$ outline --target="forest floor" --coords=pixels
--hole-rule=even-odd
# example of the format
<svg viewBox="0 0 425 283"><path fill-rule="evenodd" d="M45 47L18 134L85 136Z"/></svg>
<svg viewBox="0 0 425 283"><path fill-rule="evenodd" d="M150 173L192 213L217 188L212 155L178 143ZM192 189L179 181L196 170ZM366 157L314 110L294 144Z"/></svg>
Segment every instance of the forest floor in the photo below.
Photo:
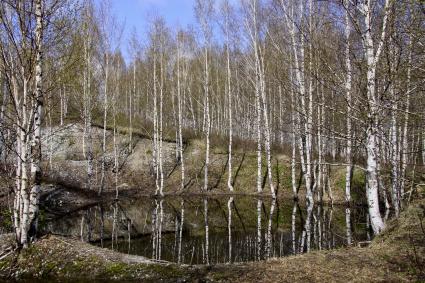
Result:
<svg viewBox="0 0 425 283"><path fill-rule="evenodd" d="M136 280L159 282L314 282L423 282L425 278L425 200L423 190L418 192L416 198L401 214L399 218L389 221L385 231L373 240L368 247L350 247L327 251L316 251L306 254L259 262L206 266L190 266L154 261L138 256L131 256L93 246L74 239L49 235L42 238L29 248L19 252L13 250L13 238L10 234L0 236L0 278L9 279L18 279L27 278L32 282L39 280L46 282L79 281L77 282L109 281L130 282Z"/></svg>

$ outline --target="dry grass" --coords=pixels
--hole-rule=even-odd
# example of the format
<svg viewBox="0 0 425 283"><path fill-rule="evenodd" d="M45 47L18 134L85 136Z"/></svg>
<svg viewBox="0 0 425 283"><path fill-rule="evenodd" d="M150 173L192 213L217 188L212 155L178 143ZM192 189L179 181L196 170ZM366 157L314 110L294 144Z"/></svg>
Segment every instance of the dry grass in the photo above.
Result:
<svg viewBox="0 0 425 283"><path fill-rule="evenodd" d="M425 200L421 199L414 203L401 214L400 218L390 221L386 230L372 242L368 248L351 247L330 251L318 251L298 256L294 256L257 263L253 263L236 268L233 273L228 270L211 270L211 278L234 282L425 282Z"/></svg>

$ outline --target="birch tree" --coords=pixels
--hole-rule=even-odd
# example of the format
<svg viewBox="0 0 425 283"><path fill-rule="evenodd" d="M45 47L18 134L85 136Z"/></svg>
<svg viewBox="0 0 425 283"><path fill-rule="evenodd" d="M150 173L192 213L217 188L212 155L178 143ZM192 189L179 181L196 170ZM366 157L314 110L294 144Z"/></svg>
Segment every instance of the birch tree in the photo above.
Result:
<svg viewBox="0 0 425 283"><path fill-rule="evenodd" d="M103 0L100 7L101 23L100 28L102 56L103 82L103 123L102 146L101 171L101 176L100 185L98 193L100 196L105 187L106 177L106 148L107 146L106 141L108 118L108 112L110 105L110 91L111 55L118 50L122 33L122 28L111 12L112 6L110 0Z"/></svg>
<svg viewBox="0 0 425 283"><path fill-rule="evenodd" d="M205 125L204 129L205 133L205 144L206 148L205 153L204 178L204 183L203 190L208 192L208 172L210 160L210 134L211 126L210 107L209 103L210 99L210 84L209 55L209 51L211 40L212 33L211 22L211 17L213 13L214 1L212 0L197 0L196 2L195 11L199 22L201 26L203 36L204 52L204 76L203 80L204 100L204 117Z"/></svg>
<svg viewBox="0 0 425 283"><path fill-rule="evenodd" d="M367 100L369 109L367 114L368 118L368 123L366 133L367 170L367 198L372 228L375 234L379 234L385 226L379 211L378 184L377 153L378 118L380 102L376 90L376 74L378 61L379 61L386 38L387 26L387 22L391 7L391 0L386 0L383 9L383 18L380 36L377 42L374 40L372 32L376 29L372 26L373 10L374 1L370 0L365 0L358 3L357 8L361 15L364 30L361 34L364 54L367 66Z"/></svg>
<svg viewBox="0 0 425 283"><path fill-rule="evenodd" d="M228 175L227 186L232 193L234 189L232 183L232 151L233 129L233 113L232 102L233 98L231 81L232 81L231 65L230 52L230 39L231 19L232 7L228 0L224 0L222 3L222 12L224 20L224 24L223 31L225 35L226 41L226 67L227 85L226 85L228 112L228 133L229 137L228 148Z"/></svg>
<svg viewBox="0 0 425 283"><path fill-rule="evenodd" d="M346 122L347 134L346 141L347 139L346 150L346 160L347 164L346 169L345 195L345 200L348 204L351 200L351 179L353 167L352 164L352 123L351 119L352 113L352 101L351 97L352 71L350 55L350 39L351 27L350 29L349 0L344 0L345 12L345 54L346 76L345 89L346 93L347 107Z"/></svg>
<svg viewBox="0 0 425 283"><path fill-rule="evenodd" d="M53 25L58 19L59 12L63 11L69 2L65 1L60 1L53 3L42 0L32 1L0 1L0 61L1 71L7 84L10 98L3 102L10 102L10 107L7 115L2 114L2 128L9 124L13 131L14 139L15 177L13 223L17 244L25 249L36 236L38 219L38 204L41 187L42 173L41 128L43 124L44 101L46 96L45 81L43 73L46 67L44 57L47 53L46 50L52 50L58 46L58 40L51 35L61 31L58 26ZM64 31L69 26L62 26ZM63 12L62 16L69 16ZM67 37L66 32L62 36ZM53 60L58 59L52 56Z"/></svg>

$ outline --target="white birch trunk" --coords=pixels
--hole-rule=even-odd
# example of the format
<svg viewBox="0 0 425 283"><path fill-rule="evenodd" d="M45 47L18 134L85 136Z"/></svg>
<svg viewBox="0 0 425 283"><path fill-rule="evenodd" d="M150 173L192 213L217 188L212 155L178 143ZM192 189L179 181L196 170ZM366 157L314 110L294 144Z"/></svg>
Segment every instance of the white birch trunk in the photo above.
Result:
<svg viewBox="0 0 425 283"><path fill-rule="evenodd" d="M394 208L396 216L398 218L400 209L399 186L399 169L400 159L398 147L397 128L397 121L396 117L397 107L397 103L394 96L394 86L392 83L390 86L390 92L393 100L392 104L391 115L391 145L392 149L391 149L392 179L392 196L391 196L393 208Z"/></svg>
<svg viewBox="0 0 425 283"><path fill-rule="evenodd" d="M229 130L228 128L229 133L228 156L228 176L227 185L230 191L233 192L232 177L232 144L233 132L232 121L233 117L232 112L232 96L231 79L230 56L230 50L229 27L229 11L227 11L226 16L226 24L225 22L226 30L226 56L227 78L227 86L228 108L228 123ZM231 260L231 249L229 249L229 263ZM230 233L229 236L230 238Z"/></svg>
<svg viewBox="0 0 425 283"><path fill-rule="evenodd" d="M210 132L211 124L210 120L209 101L209 78L208 55L208 45L206 45L205 48L205 68L204 72L205 79L204 83L205 99L204 111L205 115L205 128L206 150L205 155L204 178L204 191L208 191L208 171L209 165L210 159L209 161L210 155L209 157L210 145Z"/></svg>
<svg viewBox="0 0 425 283"><path fill-rule="evenodd" d="M351 201L351 180L353 167L352 164L352 158L351 154L352 148L352 123L351 119L352 111L351 86L352 77L352 72L350 56L350 32L348 4L349 4L349 0L344 0L344 5L346 10L345 15L345 37L346 45L345 52L346 76L345 88L346 94L347 106L347 110L346 125L347 129L346 160L347 164L346 169L345 196L345 200L347 203Z"/></svg>
<svg viewBox="0 0 425 283"><path fill-rule="evenodd" d="M294 200L298 199L298 195L296 181L296 136L297 132L296 127L296 115L295 102L293 89L292 86L290 91L291 95L291 123L292 127L291 142L292 151L291 162L291 180L293 195ZM290 74L291 82L293 78L292 74L292 70Z"/></svg>
<svg viewBox="0 0 425 283"><path fill-rule="evenodd" d="M362 4L361 8L364 18L365 32L363 36L363 43L365 55L367 62L367 97L369 105L368 118L368 124L366 134L367 168L367 191L366 193L369 207L369 211L372 227L375 234L379 234L385 226L379 210L378 185L377 156L377 119L379 110L378 108L379 102L376 96L375 90L376 67L381 53L385 38L387 21L389 10L389 6L390 0L385 0L385 11L380 41L375 54L372 33L371 34L372 24L372 17L371 2L369 1Z"/></svg>
<svg viewBox="0 0 425 283"><path fill-rule="evenodd" d="M412 53L412 40L410 37L409 42L409 53L407 75L407 80L406 99L405 110L403 130L402 144L401 155L401 174L400 193L402 199L404 197L406 172L408 160L408 135L409 113L410 106L411 86L411 75Z"/></svg>
<svg viewBox="0 0 425 283"><path fill-rule="evenodd" d="M158 149L159 161L159 165L160 183L159 192L162 197L163 195L164 180L163 163L163 104L164 80L163 51L161 47L160 68L160 103L159 108L160 106L159 113L159 145Z"/></svg>
<svg viewBox="0 0 425 283"><path fill-rule="evenodd" d="M181 188L183 191L185 184L185 168L184 164L183 147L182 124L183 122L182 115L183 117L182 110L183 112L182 107L183 102L182 101L180 77L180 63L181 57L180 52L181 52L180 48L180 44L178 42L177 51L177 96L178 102L177 100L178 106L178 143L180 160L181 168Z"/></svg>
<svg viewBox="0 0 425 283"><path fill-rule="evenodd" d="M109 67L109 54L105 54L105 66L104 89L103 112L103 128L102 149L101 172L100 189L99 187L98 195L101 195L103 190L104 190L105 185L106 171L106 138L107 126L108 104L108 97Z"/></svg>

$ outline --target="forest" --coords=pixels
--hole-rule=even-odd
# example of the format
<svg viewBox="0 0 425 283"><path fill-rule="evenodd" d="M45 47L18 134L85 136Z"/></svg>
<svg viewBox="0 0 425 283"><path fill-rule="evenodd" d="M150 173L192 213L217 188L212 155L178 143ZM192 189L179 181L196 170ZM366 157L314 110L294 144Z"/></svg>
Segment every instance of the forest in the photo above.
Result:
<svg viewBox="0 0 425 283"><path fill-rule="evenodd" d="M159 10L147 17L144 35L115 14L121 1L101 0L0 0L0 279L39 278L65 278L122 280L127 279L178 281L303 282L338 281L425 281L425 197L425 2L418 0L192 0L195 23L185 26L171 25ZM70 248L68 261L59 256ZM355 268L359 277L346 277ZM333 263L340 256L342 264Z"/></svg>

